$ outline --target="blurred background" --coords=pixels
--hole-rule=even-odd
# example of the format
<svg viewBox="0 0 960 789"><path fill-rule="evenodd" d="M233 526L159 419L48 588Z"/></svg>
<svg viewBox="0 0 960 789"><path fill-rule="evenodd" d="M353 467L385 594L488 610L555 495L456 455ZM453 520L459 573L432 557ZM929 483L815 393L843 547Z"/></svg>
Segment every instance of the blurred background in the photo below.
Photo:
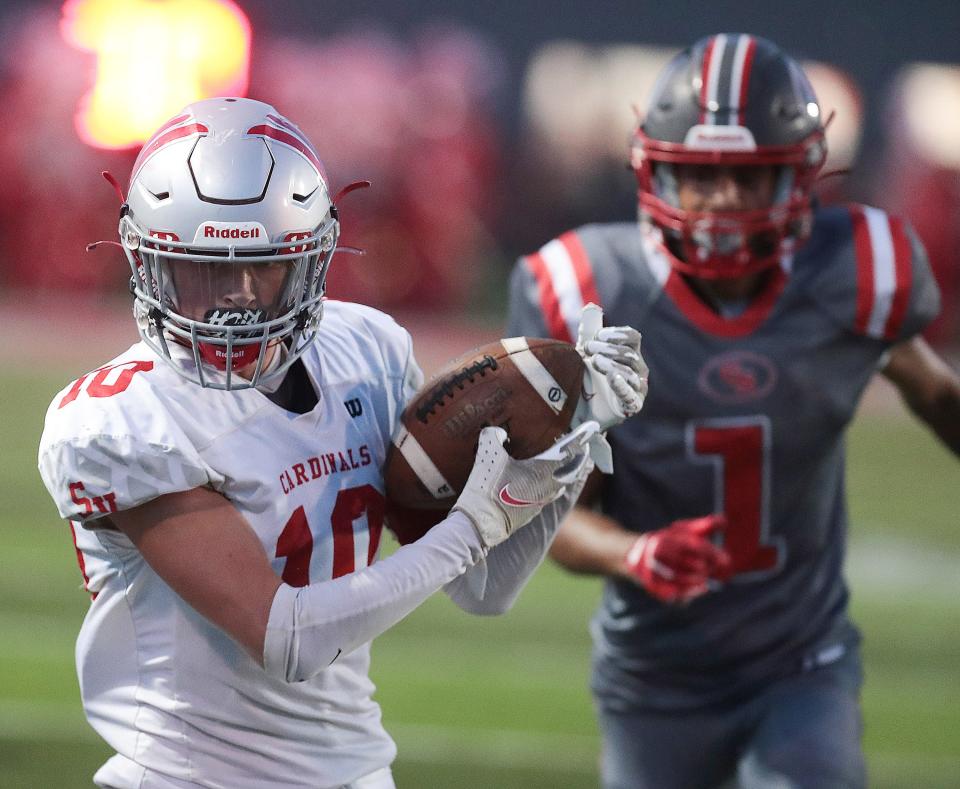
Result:
<svg viewBox="0 0 960 789"><path fill-rule="evenodd" d="M356 0L348 5L296 0L72 0L0 4L0 101L5 110L0 147L0 344L3 438L0 477L0 787L82 787L107 752L82 719L71 649L86 605L67 527L60 523L34 468L45 404L65 383L117 354L134 340L123 256L112 249L84 252L87 242L115 238L118 197L98 173L111 170L124 185L139 146L152 130L191 100L214 95L246 95L272 103L308 133L328 167L333 191L359 178L374 185L342 200L344 242L366 249L366 256L339 256L329 277L330 294L390 311L411 330L427 372L469 347L499 336L505 313L505 282L513 261L564 230L586 222L631 219L635 214L635 182L626 168L626 139L659 69L678 48L712 32L743 31L769 37L803 60L831 123L829 170L849 170L820 184L823 201L864 201L908 216L925 243L944 296L944 310L926 336L956 364L960 342L960 7L956 0L846 4L818 0L784 6L752 0L706 4L565 0L551 4L422 0ZM589 645L585 625L599 594L599 581L569 577L548 564L507 619L470 620L441 598L431 602L374 645L374 670L386 722L401 747L395 771L400 787L595 787L598 742L586 686ZM960 787L960 492L957 462L907 416L889 389L874 385L851 432L849 485L853 523L849 566L854 610L866 633L866 743L873 787Z"/></svg>

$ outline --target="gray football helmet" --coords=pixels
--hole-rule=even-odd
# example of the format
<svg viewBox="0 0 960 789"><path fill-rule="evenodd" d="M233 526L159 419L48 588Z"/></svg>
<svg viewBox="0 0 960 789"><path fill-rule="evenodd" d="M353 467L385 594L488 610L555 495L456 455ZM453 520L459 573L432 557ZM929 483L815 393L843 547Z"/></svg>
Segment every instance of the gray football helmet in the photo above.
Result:
<svg viewBox="0 0 960 789"><path fill-rule="evenodd" d="M662 232L673 265L685 273L704 278L736 277L775 265L809 234L812 218L810 189L826 157L825 129L817 99L799 64L769 40L745 34L721 34L704 38L674 57L662 71L653 91L646 115L635 130L631 146L631 163L637 177L640 218ZM750 211L693 212L680 209L675 168L679 164L714 165L775 165L777 181L772 206Z"/></svg>
<svg viewBox="0 0 960 789"><path fill-rule="evenodd" d="M183 377L207 387L232 390L253 387L278 379L315 339L321 314L327 271L339 238L339 220L328 190L326 174L315 149L300 130L268 104L244 98L215 98L192 103L160 128L144 146L135 162L119 228L120 239L131 267L135 317L142 338Z"/></svg>

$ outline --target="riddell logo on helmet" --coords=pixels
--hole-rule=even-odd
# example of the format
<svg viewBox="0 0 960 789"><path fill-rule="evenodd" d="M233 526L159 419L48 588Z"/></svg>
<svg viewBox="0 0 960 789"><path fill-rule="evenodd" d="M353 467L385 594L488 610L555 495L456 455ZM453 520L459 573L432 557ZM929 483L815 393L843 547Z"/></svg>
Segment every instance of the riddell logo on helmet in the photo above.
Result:
<svg viewBox="0 0 960 789"><path fill-rule="evenodd" d="M756 149L756 142L750 130L743 126L727 125L694 125L687 133L684 143L688 148L729 151L752 151Z"/></svg>
<svg viewBox="0 0 960 789"><path fill-rule="evenodd" d="M210 220L203 223L198 227L195 238L194 243L200 245L221 244L225 241L234 243L238 246L249 246L262 245L269 242L269 238L264 227L258 222L219 222Z"/></svg>
<svg viewBox="0 0 960 789"><path fill-rule="evenodd" d="M203 227L204 238L256 238L260 236L260 230L258 227L253 229L227 228L217 228L207 225Z"/></svg>

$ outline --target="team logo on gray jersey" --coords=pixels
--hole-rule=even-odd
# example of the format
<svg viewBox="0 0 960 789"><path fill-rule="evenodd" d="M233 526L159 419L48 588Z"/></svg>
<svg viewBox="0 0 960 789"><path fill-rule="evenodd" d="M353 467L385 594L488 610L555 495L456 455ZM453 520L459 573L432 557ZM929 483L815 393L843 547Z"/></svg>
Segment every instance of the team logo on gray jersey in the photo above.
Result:
<svg viewBox="0 0 960 789"><path fill-rule="evenodd" d="M758 400L768 395L774 388L777 378L776 366L768 357L749 351L733 351L711 358L701 370L698 379L698 386L701 391L713 400L724 404L735 404Z"/></svg>

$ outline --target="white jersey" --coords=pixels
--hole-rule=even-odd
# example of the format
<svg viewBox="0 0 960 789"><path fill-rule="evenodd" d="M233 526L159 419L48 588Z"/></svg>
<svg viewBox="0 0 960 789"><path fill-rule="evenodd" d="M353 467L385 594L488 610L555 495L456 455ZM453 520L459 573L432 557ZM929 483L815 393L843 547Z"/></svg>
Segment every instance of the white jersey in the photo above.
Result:
<svg viewBox="0 0 960 789"><path fill-rule="evenodd" d="M396 748L382 726L368 676L369 644L345 656L307 682L288 684L271 678L236 642L188 606L153 571L123 533L97 528L97 518L165 494L207 485L228 498L256 532L278 575L295 587L339 576L368 565L376 559L384 513L382 468L394 426L405 403L422 382L407 333L380 312L356 305L327 301L318 339L301 358L320 398L313 410L300 416L281 409L257 390L219 391L184 381L142 343L58 393L49 409L40 449L40 472L63 517L71 521L88 590L94 598L78 639L76 657L84 709L91 724L117 752L95 779L105 785L139 787L146 773L158 786L251 787L338 787L391 764Z"/></svg>

